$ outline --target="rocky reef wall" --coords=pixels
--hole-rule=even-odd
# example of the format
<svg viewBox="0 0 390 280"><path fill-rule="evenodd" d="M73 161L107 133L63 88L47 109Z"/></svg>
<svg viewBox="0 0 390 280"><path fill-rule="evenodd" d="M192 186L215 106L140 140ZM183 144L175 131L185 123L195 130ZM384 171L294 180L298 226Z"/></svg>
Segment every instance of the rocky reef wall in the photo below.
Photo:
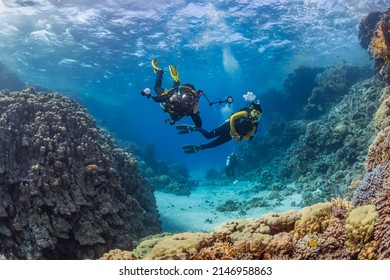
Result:
<svg viewBox="0 0 390 280"><path fill-rule="evenodd" d="M132 155L117 148L113 139L96 125L95 121L86 110L68 98L55 93L36 92L32 89L27 89L20 92L0 91L0 254L9 259L75 259L96 258L112 248L131 249L139 238L160 232L161 227L152 188L145 186L136 161Z"/></svg>

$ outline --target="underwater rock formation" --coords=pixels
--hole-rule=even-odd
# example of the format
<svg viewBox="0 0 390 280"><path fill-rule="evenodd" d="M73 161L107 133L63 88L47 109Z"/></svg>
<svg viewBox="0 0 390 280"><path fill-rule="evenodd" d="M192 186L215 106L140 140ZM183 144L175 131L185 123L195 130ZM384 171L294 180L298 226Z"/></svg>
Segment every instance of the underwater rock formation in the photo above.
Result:
<svg viewBox="0 0 390 280"><path fill-rule="evenodd" d="M380 75L389 85L390 82L390 9L385 12L380 12L376 11L371 13L361 20L359 27L359 36L360 42L363 48L367 50L371 57L375 62L375 73Z"/></svg>
<svg viewBox="0 0 390 280"><path fill-rule="evenodd" d="M0 91L0 255L4 255L7 259L75 259L96 258L112 248L132 248L135 242L142 237L160 232L161 228L152 189L147 187L139 172L137 162L131 155L117 148L112 138L98 128L93 118L81 107L67 97L52 93L35 92L32 88L19 92Z"/></svg>

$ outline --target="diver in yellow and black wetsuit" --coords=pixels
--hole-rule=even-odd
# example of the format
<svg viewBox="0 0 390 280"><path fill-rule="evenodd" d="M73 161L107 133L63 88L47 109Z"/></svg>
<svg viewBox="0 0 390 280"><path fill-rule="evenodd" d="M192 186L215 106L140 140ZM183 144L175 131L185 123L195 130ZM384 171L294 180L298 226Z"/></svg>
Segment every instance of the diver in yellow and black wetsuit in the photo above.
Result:
<svg viewBox="0 0 390 280"><path fill-rule="evenodd" d="M157 95L155 96L151 96L149 89L146 89L140 94L148 97L152 97L155 102L159 102L164 111L170 114L170 118L164 121L165 123L169 121L172 126L184 116L190 116L196 128L202 128L202 122L199 111L199 98L202 91L196 91L194 86L191 84L186 84L180 85L180 80L178 71L176 67L172 65L169 65L169 70L174 83L172 89L166 89L162 88L163 70L157 66L158 62L155 58L152 61L152 66L156 75L154 90Z"/></svg>
<svg viewBox="0 0 390 280"><path fill-rule="evenodd" d="M218 127L209 132L204 129L200 129L193 126L185 125L178 125L175 127L179 130L178 134L186 134L194 131L198 131L207 139L217 138L216 139L206 144L198 145L186 145L182 146L185 153L190 154L206 149L215 147L225 143L233 139L237 139L239 141L248 139L252 140L258 127L259 121L262 113L262 109L261 105L253 102L251 102L248 106L231 115L231 117Z"/></svg>

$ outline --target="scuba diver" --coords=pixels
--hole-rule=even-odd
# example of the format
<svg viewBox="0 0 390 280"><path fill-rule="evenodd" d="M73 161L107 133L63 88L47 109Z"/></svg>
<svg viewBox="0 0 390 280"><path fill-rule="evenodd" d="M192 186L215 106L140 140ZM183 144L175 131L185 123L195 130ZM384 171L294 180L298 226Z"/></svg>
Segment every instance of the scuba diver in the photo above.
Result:
<svg viewBox="0 0 390 280"><path fill-rule="evenodd" d="M151 96L150 89L146 88L140 93L148 98L152 97L154 101L160 103L160 104L164 111L170 114L170 118L164 121L164 124L168 122L172 125L179 121L182 117L187 116L191 117L196 128L202 128L202 122L199 111L199 97L203 92L202 90L196 91L194 86L191 84L186 84L180 85L179 73L176 67L172 65L169 65L169 70L174 83L171 89L162 89L163 70L157 66L158 62L155 58L152 61L152 66L156 75L154 90L157 95L155 96Z"/></svg>
<svg viewBox="0 0 390 280"><path fill-rule="evenodd" d="M239 161L237 156L235 153L231 153L227 158L226 164L225 167L225 172L227 177L234 177L235 175L235 170L238 165L239 165Z"/></svg>
<svg viewBox="0 0 390 280"><path fill-rule="evenodd" d="M177 125L178 134L186 134L195 131L199 132L207 139L217 138L216 139L206 144L196 145L187 145L181 146L186 154L192 154L204 149L213 148L234 139L238 141L249 139L252 140L257 130L260 118L262 114L262 108L260 104L252 102L246 107L241 109L232 115L222 124L213 130L209 132L204 129L189 125Z"/></svg>

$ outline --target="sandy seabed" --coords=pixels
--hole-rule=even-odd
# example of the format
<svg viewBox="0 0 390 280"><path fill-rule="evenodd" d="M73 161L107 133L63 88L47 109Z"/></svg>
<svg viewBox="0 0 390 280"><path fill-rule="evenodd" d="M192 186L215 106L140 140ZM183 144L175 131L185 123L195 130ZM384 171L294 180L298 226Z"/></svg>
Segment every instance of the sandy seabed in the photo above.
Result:
<svg viewBox="0 0 390 280"><path fill-rule="evenodd" d="M159 191L155 192L156 199L161 221L162 221L163 231L170 232L177 232L192 231L196 232L203 231L210 231L216 226L222 223L230 220L250 218L259 218L263 215L270 212L275 212L279 213L291 209L298 208L291 206L294 201L297 206L301 201L301 195L297 194L292 195L279 202L277 206L272 206L275 203L270 203L271 206L266 207L258 207L245 210L245 214L239 211L225 212L216 211L216 207L224 203L228 200L232 200L236 202L243 202L255 197L260 197L267 198L271 191L265 191L254 193L252 190L256 182L242 181L229 183L228 185L207 185L207 181L204 180L193 190L189 196L179 196Z"/></svg>

